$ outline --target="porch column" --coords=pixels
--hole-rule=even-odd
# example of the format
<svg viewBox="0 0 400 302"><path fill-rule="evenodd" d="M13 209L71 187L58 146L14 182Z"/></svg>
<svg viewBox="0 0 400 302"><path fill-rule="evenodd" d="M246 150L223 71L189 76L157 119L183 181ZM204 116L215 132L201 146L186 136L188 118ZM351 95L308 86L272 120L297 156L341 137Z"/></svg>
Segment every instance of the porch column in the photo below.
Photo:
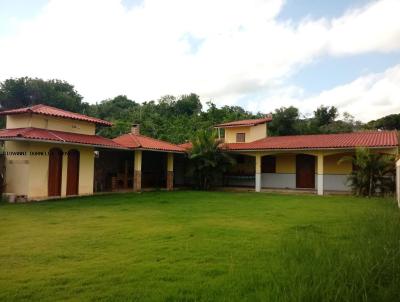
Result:
<svg viewBox="0 0 400 302"><path fill-rule="evenodd" d="M319 195L323 195L324 193L324 186L323 182L324 170L323 164L324 166L323 160L324 162L324 158L323 154L318 154L317 159L317 194Z"/></svg>
<svg viewBox="0 0 400 302"><path fill-rule="evenodd" d="M172 153L167 153L167 190L173 190L173 185L174 169L174 154Z"/></svg>
<svg viewBox="0 0 400 302"><path fill-rule="evenodd" d="M142 158L142 151L140 150L135 150L134 161L134 171L133 184L133 188L135 192L140 192L141 190L141 178Z"/></svg>
<svg viewBox="0 0 400 302"><path fill-rule="evenodd" d="M255 190L256 192L260 192L261 190L261 156L260 154L256 154L256 158L255 177Z"/></svg>

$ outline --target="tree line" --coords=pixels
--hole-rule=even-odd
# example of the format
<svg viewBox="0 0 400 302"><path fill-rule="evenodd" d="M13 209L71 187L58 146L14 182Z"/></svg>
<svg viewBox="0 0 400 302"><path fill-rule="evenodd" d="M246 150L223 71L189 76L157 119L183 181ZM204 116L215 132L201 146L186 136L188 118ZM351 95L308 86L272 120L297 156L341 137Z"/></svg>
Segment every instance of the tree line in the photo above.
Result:
<svg viewBox="0 0 400 302"><path fill-rule="evenodd" d="M259 118L271 113L273 118L269 126L269 135L289 135L349 132L366 129L380 129L385 130L400 129L400 114L394 114L366 123L362 123L346 112L340 114L337 108L333 106L321 106L315 109L311 117L302 115L298 108L292 106L279 108L272 112L264 112L252 113L239 106L226 106L218 107L211 100L203 107L198 95L193 93L186 95L176 96L166 95L157 100L152 100L141 103L136 102L123 95L118 96L91 104L83 101L83 97L77 92L73 85L61 80L46 80L24 77L8 79L0 83L0 109L4 110L29 106L37 104L43 104L104 119L113 122L114 126L110 128L104 127L98 129L98 134L111 138L129 132L132 123L141 123L141 134L176 143L181 143L193 138L198 131L210 128L216 124L234 120ZM0 125L4 127L4 119Z"/></svg>

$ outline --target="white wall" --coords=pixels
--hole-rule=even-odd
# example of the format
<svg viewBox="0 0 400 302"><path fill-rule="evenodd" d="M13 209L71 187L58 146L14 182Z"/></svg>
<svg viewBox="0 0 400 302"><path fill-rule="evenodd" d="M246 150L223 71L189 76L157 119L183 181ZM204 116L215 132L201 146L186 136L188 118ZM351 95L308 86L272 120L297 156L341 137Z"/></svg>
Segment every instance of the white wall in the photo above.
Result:
<svg viewBox="0 0 400 302"><path fill-rule="evenodd" d="M325 173L323 183L324 181L324 190L341 191L350 191L351 189L347 183L346 180L347 182L348 175L330 175Z"/></svg>
<svg viewBox="0 0 400 302"><path fill-rule="evenodd" d="M263 173L262 175L261 184L263 188L283 188L296 189L296 173ZM346 183L347 175L324 174L324 190L333 191L349 191L350 189ZM315 188L319 187L318 186L318 178L316 173L315 176Z"/></svg>
<svg viewBox="0 0 400 302"><path fill-rule="evenodd" d="M290 173L262 173L261 184L262 188L288 188L292 189L296 188L296 174Z"/></svg>

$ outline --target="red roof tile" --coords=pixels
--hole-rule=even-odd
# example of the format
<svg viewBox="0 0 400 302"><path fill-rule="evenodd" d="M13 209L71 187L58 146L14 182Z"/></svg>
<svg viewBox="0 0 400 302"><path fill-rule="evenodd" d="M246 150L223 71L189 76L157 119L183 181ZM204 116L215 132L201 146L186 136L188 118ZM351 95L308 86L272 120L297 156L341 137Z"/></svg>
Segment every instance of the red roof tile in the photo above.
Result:
<svg viewBox="0 0 400 302"><path fill-rule="evenodd" d="M0 130L0 140L17 140L19 139L33 141L52 141L64 143L81 144L85 145L111 148L126 149L122 146L110 139L95 135L89 135L81 134L59 131L43 129L35 128L16 128L14 129L6 129Z"/></svg>
<svg viewBox="0 0 400 302"><path fill-rule="evenodd" d="M135 149L143 149L156 150L174 152L185 152L185 149L171 143L141 135L137 135L130 133L128 133L113 139L113 141L119 144L128 148Z"/></svg>
<svg viewBox="0 0 400 302"><path fill-rule="evenodd" d="M49 106L41 104L28 107L9 110L4 111L0 112L0 115L9 115L20 114L31 113L51 116L72 119L79 120L106 126L112 126L112 122L105 121L97 118L91 117L81 114L75 113L68 111Z"/></svg>
<svg viewBox="0 0 400 302"><path fill-rule="evenodd" d="M318 149L341 148L370 147L394 147L399 145L397 131L367 131L365 132L360 132L336 134L305 135L268 137L257 141L246 143L228 143L224 145L228 150L264 150L287 149Z"/></svg>
<svg viewBox="0 0 400 302"><path fill-rule="evenodd" d="M178 146L186 150L188 150L192 148L192 143L190 142L187 142L183 143L178 145Z"/></svg>
<svg viewBox="0 0 400 302"><path fill-rule="evenodd" d="M216 125L214 126L217 128L233 127L246 126L254 126L260 124L261 124L272 121L272 117L263 117L265 118L255 119L241 120L237 121L229 122Z"/></svg>

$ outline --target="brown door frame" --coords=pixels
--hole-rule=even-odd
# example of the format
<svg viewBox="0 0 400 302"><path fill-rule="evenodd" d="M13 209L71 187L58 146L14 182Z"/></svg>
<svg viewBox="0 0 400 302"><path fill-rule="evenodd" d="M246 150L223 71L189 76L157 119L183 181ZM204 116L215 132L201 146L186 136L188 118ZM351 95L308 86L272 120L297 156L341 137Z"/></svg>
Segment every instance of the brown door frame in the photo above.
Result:
<svg viewBox="0 0 400 302"><path fill-rule="evenodd" d="M48 176L48 196L61 196L62 174L63 151L61 149L57 148L51 148L49 152Z"/></svg>
<svg viewBox="0 0 400 302"><path fill-rule="evenodd" d="M80 157L80 153L77 149L72 149L68 151L68 155L67 176L66 196L75 195L79 195L79 179Z"/></svg>
<svg viewBox="0 0 400 302"><path fill-rule="evenodd" d="M296 157L296 188L313 189L315 189L315 156L304 154L297 154Z"/></svg>

